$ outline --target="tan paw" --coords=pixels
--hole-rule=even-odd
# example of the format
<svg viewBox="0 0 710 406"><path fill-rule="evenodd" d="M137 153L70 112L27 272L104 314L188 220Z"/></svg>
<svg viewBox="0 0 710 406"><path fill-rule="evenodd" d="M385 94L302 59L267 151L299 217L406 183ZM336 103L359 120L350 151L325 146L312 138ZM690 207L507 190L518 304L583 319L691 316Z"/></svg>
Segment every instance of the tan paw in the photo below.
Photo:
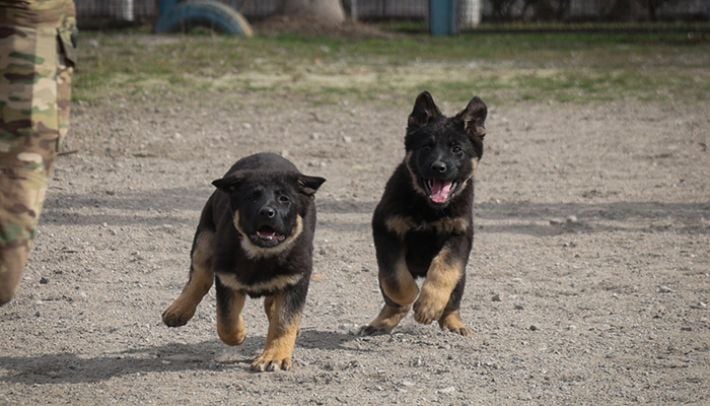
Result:
<svg viewBox="0 0 710 406"><path fill-rule="evenodd" d="M445 308L446 302L440 303L440 301L432 300L425 295L420 295L419 299L415 302L413 307L415 320L419 323L424 324L429 324L440 318Z"/></svg>
<svg viewBox="0 0 710 406"><path fill-rule="evenodd" d="M185 325L194 315L197 306L192 306L178 299L165 310L162 314L162 319L165 324L170 327L177 327Z"/></svg>
<svg viewBox="0 0 710 406"><path fill-rule="evenodd" d="M246 339L246 328L241 328L236 331L228 331L218 326L218 334L222 342L228 345L232 346L241 345Z"/></svg>
<svg viewBox="0 0 710 406"><path fill-rule="evenodd" d="M461 319L458 310L443 316L439 320L439 324L442 330L447 330L454 333L459 334L463 336L469 336L473 335L473 330L466 326Z"/></svg>
<svg viewBox="0 0 710 406"><path fill-rule="evenodd" d="M357 334L361 336L366 336L386 334L390 333L393 328L388 326L369 324L371 325L363 326L359 329Z"/></svg>
<svg viewBox="0 0 710 406"><path fill-rule="evenodd" d="M470 336L474 334L473 330L466 326L461 326L457 327L451 326L442 326L442 330L447 330L454 333L464 336Z"/></svg>
<svg viewBox="0 0 710 406"><path fill-rule="evenodd" d="M291 355L281 355L273 353L270 351L265 351L251 363L251 370L257 372L263 372L265 371L270 372L282 370L285 371L290 370L292 366L292 362Z"/></svg>

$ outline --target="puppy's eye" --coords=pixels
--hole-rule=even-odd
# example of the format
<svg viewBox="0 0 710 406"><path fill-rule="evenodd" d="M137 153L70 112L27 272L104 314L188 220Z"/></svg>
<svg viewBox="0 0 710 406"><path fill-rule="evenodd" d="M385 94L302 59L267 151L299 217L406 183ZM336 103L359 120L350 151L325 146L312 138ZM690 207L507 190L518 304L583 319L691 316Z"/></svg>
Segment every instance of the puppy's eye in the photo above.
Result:
<svg viewBox="0 0 710 406"><path fill-rule="evenodd" d="M426 145L425 145L421 148L423 152L429 152L434 148L430 145L428 144Z"/></svg>
<svg viewBox="0 0 710 406"><path fill-rule="evenodd" d="M458 154L462 152L462 148L458 145L454 145L453 147L452 145L452 152L456 154Z"/></svg>
<svg viewBox="0 0 710 406"><path fill-rule="evenodd" d="M288 196L284 195L280 195L278 198L279 203L281 203L285 204L290 202L290 200Z"/></svg>

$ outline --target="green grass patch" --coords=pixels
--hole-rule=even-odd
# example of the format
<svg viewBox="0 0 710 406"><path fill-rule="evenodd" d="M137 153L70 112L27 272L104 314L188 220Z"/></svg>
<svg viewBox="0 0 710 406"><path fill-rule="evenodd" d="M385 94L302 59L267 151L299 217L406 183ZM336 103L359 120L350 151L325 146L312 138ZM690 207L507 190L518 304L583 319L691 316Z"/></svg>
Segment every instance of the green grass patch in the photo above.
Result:
<svg viewBox="0 0 710 406"><path fill-rule="evenodd" d="M706 102L710 95L710 39L673 31L657 33L615 33L607 34L576 32L564 33L468 33L448 38L432 38L424 34L395 35L391 38L327 38L291 35L246 39L206 35L157 36L143 33L83 33L79 50L80 59L75 82L74 98L91 103L138 94L163 94L195 95L201 93L262 93L268 96L299 96L316 104L333 102L345 98L408 103L416 92L427 88L440 98L458 102L467 101L474 93L498 103L532 100L554 100L568 102L623 100L684 99Z"/></svg>

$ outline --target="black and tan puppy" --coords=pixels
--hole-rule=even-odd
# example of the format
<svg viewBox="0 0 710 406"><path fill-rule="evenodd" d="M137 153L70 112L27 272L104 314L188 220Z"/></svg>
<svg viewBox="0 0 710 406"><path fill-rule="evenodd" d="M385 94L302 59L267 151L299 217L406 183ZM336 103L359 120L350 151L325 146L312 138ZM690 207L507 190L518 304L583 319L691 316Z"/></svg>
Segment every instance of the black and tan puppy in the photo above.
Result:
<svg viewBox="0 0 710 406"><path fill-rule="evenodd" d="M363 334L388 333L406 316L413 303L415 321L425 324L438 321L440 327L464 335L469 335L472 331L461 321L459 309L465 283L465 270L473 240L473 223L474 173L482 155L487 107L478 97L473 98L462 112L451 118L443 116L428 92L423 92L417 98L408 122L405 139L406 156L387 183L383 196L375 210L372 222L374 240L379 271L379 282L385 305L377 317L361 330ZM415 281L419 276L425 278L420 291Z"/></svg>
<svg viewBox="0 0 710 406"><path fill-rule="evenodd" d="M229 345L239 345L246 339L246 328L241 314L246 297L264 297L264 307L269 323L265 349L251 364L252 369L258 371L287 370L291 367L293 350L308 289L312 265L313 240L316 221L314 193L326 179L302 175L291 162L275 154L263 153L242 158L221 178L212 183L218 188L209 198L202 212L192 246L189 279L181 294L162 314L163 322L170 327L182 326L192 318L199 303L215 281L217 304L217 329L220 340Z"/></svg>

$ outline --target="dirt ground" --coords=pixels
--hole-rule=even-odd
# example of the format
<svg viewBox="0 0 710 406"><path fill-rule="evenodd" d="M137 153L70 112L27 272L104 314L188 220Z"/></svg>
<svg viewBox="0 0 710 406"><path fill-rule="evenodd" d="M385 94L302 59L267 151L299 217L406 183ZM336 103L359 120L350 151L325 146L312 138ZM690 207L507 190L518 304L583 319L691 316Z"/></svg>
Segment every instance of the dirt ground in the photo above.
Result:
<svg viewBox="0 0 710 406"><path fill-rule="evenodd" d="M410 314L391 335L357 337L356 330L375 316L381 305L369 220L387 177L403 156L404 127L409 108L350 103L316 107L297 101L265 101L266 95L245 94L238 104L224 104L217 94L187 99L141 98L75 106L71 139L56 168L34 253L15 301L0 309L0 404L173 404L561 404L708 404L710 400L710 154L710 105L689 103L517 104L490 108L486 149L476 180L475 238L461 314L477 334L466 338L415 323ZM177 330L164 327L159 316L186 282L191 240L202 205L211 192L211 183L239 157L265 149L287 155L306 173L329 179L317 194L318 216L314 272L292 372L250 373L249 362L265 344L266 323L260 302L248 301L245 312L249 335L242 347L225 347L216 336L214 290L207 295L190 324ZM463 108L434 93L446 114Z"/></svg>

